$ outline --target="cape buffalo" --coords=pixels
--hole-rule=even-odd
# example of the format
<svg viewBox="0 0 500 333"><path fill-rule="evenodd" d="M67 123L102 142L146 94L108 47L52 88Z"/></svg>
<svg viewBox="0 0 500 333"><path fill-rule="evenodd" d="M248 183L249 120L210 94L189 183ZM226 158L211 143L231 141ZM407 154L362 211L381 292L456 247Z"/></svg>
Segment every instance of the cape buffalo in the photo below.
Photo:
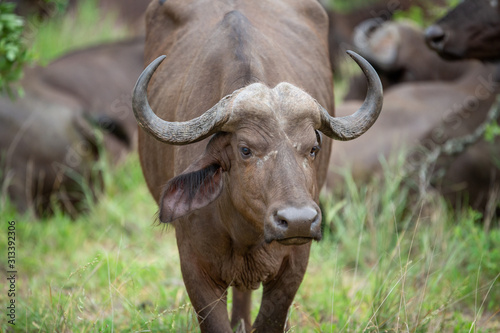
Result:
<svg viewBox="0 0 500 333"><path fill-rule="evenodd" d="M131 109L131 91L137 77L143 69L143 57L144 37L103 45L73 52L56 60L47 66L28 69L21 83L26 95L11 101L7 96L0 97L0 181L2 185L2 195L8 195L20 212L32 208L37 215L44 215L52 212L54 204L58 205L74 217L81 211L86 194L93 191L95 185L100 183L100 174L95 172L95 162L99 155L99 141L94 132L97 128L104 129L103 138L104 150L115 164L135 147L137 125Z"/></svg>
<svg viewBox="0 0 500 333"><path fill-rule="evenodd" d="M423 31L410 21L386 21L382 22L378 19L369 19L357 26L354 32L353 40L356 51L370 62L377 71L382 82L385 93L392 87L404 82L431 81L454 81L464 76L474 67L476 62L467 60L454 62L444 60L426 46ZM349 90L344 100L363 99L366 92L366 79L360 74L351 78Z"/></svg>
<svg viewBox="0 0 500 333"><path fill-rule="evenodd" d="M89 190L100 183L100 175L93 167L98 157L98 144L91 121L84 116L84 112L69 100L65 103L53 103L46 95L42 97L35 91L27 90L25 98L14 101L4 97L0 99L0 182L2 186L2 196L7 195L19 211L31 210L38 215L47 215L56 206L73 216L83 209L86 196L96 194ZM46 93L52 95L53 91Z"/></svg>
<svg viewBox="0 0 500 333"><path fill-rule="evenodd" d="M26 89L37 89L41 86L49 87L60 94L72 99L87 113L93 115L95 119L104 121L99 125L106 127L106 119L110 120L110 127L104 137L105 148L115 163L129 152L135 145L137 133L137 124L134 118L130 102L132 89L136 79L144 67L144 37L136 37L131 39L99 45L75 51L57 59L45 67L35 69L35 73L22 82ZM51 97L51 101L57 101L57 99Z"/></svg>
<svg viewBox="0 0 500 333"><path fill-rule="evenodd" d="M465 0L455 7L433 25L426 30L426 40L429 46L445 59L455 60L467 58L480 60L488 62L497 62L500 58L500 8L497 0ZM444 169L445 178L439 186L448 188L447 192L453 195L458 192L464 192L469 196L469 200L473 207L485 211L489 203L498 208L500 188L500 166L498 162L500 155L500 137L496 136L494 143L490 143L481 138L474 144L456 157L441 156L438 162L439 169ZM477 115L463 123L459 131L454 131L463 135L469 134L479 125ZM500 82L500 69L497 65L488 75L491 81L496 83Z"/></svg>
<svg viewBox="0 0 500 333"><path fill-rule="evenodd" d="M331 188L340 180L337 170L341 167L350 167L354 178L358 180L368 180L377 171L381 171L380 156L388 158L390 154L402 148L411 149L424 142L430 150L445 140L467 132L465 128L469 124L469 134L479 124L486 119L486 114L494 101L498 88L491 78L492 65L486 66L476 62L467 75L457 81L443 82L438 81L430 82L407 82L394 86L384 94L384 106L380 116L374 127L362 137L353 141L337 144L334 148L338 153L332 154L327 184ZM362 102L352 100L337 106L336 111L338 115L346 115L357 109ZM462 195L465 188L460 186ZM462 167L457 163L456 168Z"/></svg>
<svg viewBox="0 0 500 333"><path fill-rule="evenodd" d="M363 41L361 52L379 68L401 68L416 75L407 75L407 82L391 85L389 89L385 90L383 111L380 118L370 131L360 139L336 145L337 153L332 155L327 183L330 188L341 179L338 173L339 167L349 166L355 180L368 180L377 171L381 170L380 157L386 157L401 148L413 150L422 145L431 150L441 145L449 139L471 134L483 122L499 91L495 78L497 70L495 65L484 65L476 60L467 60L447 63L438 57L430 50L426 50L422 33L418 37L418 30L401 23L388 22L374 26L372 21L368 21L358 28L369 32L357 38ZM495 161L496 156L500 156L500 137L491 143L482 139L457 156L442 155L428 173L434 179L433 184L454 206L462 207L464 200L475 209L486 212L494 189L500 186L499 168ZM337 107L337 112L340 116L349 114L363 102L351 100ZM408 163L416 166L423 162L426 153L419 149L413 153ZM428 80L421 82L409 82L412 80ZM411 58L410 54L419 54ZM382 71L382 79L386 72ZM356 150L356 154L349 153Z"/></svg>
<svg viewBox="0 0 500 333"><path fill-rule="evenodd" d="M335 139L350 140L364 133L376 120L382 104L381 84L371 66L357 55L351 54L365 72L370 83L366 101L355 114L341 118L333 118L333 89L327 42L328 20L325 12L317 0L279 0L254 2L157 1L151 3L146 14L146 62L152 62L140 77L134 90L133 107L139 123L144 130L139 132L139 150L142 169L150 191L159 204L160 222L172 222L175 228L184 282L203 332L232 332L232 327L243 324L246 331L283 332L289 307L305 273L311 241L321 239L321 213L318 206L319 191L325 179L331 143L321 133ZM251 292L263 283L263 294L260 311L252 327L250 315ZM226 289L234 286L232 315L229 321L226 305Z"/></svg>
<svg viewBox="0 0 500 333"><path fill-rule="evenodd" d="M437 6L443 6L446 1L442 0L436 0L431 3L426 0L381 0L358 2L343 2L351 8L348 10L336 10L330 9L332 1L322 0L321 2L325 6L329 20L329 46L330 58L332 69L336 72L338 68L340 60L345 58L345 50L354 48L353 38L354 30L358 25L366 20L372 19L376 20L379 24L392 19L393 15L399 11L406 11L417 6L422 12L425 18L431 16L432 10Z"/></svg>
<svg viewBox="0 0 500 333"><path fill-rule="evenodd" d="M469 58L485 60L500 60L500 7L497 0L464 0L453 9L426 30L426 40L429 46L446 59L460 59Z"/></svg>

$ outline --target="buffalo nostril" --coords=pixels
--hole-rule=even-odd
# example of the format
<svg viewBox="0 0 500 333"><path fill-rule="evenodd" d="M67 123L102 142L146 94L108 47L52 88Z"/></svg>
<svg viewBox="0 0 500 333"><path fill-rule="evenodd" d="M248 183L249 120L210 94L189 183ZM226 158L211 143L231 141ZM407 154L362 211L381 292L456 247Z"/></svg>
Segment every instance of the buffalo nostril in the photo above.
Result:
<svg viewBox="0 0 500 333"><path fill-rule="evenodd" d="M286 228L287 226L288 228L288 222L286 220L282 219L278 219L278 225L279 225Z"/></svg>
<svg viewBox="0 0 500 333"><path fill-rule="evenodd" d="M288 228L288 223L287 216L282 215L282 211L278 211L274 213L274 219L275 225L279 227L279 228L286 229Z"/></svg>
<svg viewBox="0 0 500 333"><path fill-rule="evenodd" d="M442 28L438 25L433 25L426 29L425 34L425 38L427 43L433 48L442 48L443 44L445 40L446 34Z"/></svg>

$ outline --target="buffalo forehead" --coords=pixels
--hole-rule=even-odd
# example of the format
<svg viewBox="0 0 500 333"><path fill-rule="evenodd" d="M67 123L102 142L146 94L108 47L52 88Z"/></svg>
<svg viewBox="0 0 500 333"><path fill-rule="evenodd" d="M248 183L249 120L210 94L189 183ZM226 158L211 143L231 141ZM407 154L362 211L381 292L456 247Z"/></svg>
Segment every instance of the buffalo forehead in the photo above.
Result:
<svg viewBox="0 0 500 333"><path fill-rule="evenodd" d="M289 83L280 83L276 87L270 88L263 84L259 83L255 83L248 86L240 91L236 97L232 105L232 117L235 117L239 122L243 122L247 119L250 120L258 119L267 123L277 125L284 129L288 127L292 124L302 123L311 125L317 127L320 121L319 107L317 103L311 96L301 89Z"/></svg>

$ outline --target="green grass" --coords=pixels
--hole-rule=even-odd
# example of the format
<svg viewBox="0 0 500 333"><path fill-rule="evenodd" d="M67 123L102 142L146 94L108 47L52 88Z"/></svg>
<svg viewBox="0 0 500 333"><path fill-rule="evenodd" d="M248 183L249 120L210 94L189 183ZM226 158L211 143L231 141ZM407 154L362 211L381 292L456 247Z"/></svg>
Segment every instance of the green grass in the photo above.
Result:
<svg viewBox="0 0 500 333"><path fill-rule="evenodd" d="M172 232L164 232L153 225L156 209L155 204L146 187L135 155L115 173L107 172L107 192L88 214L73 221L60 214L41 221L34 221L29 215L21 216L5 206L2 213L3 220L15 220L17 236L18 304L16 329L23 331L41 330L45 332L64 331L119 331L153 329L167 329L174 325L188 327L194 323L188 316L177 320L177 313L189 313L190 309L185 292L179 287L182 283L179 273L175 242ZM2 317L0 330L5 331L8 326ZM1 305L6 303L6 293L1 293L0 298ZM6 238L2 237L1 244L4 249ZM158 314L167 310L166 314L157 318Z"/></svg>
<svg viewBox="0 0 500 333"><path fill-rule="evenodd" d="M347 172L344 187L331 196L323 199L325 223L328 227L325 241L313 247L310 267L300 293L295 300L309 324L303 328L299 325L296 331L305 332L314 327L323 332L342 331L359 332L364 331L417 332L497 332L500 328L500 280L500 230L495 229L486 234L478 220L480 216L473 211L455 213L435 195L430 194L425 203L414 203L408 195L407 186L398 174L402 163L401 158L398 164L387 168L384 177L372 180L370 184L356 185Z"/></svg>
<svg viewBox="0 0 500 333"><path fill-rule="evenodd" d="M85 0L79 2L76 11L64 15L60 14L42 21L34 17L30 18L27 25L28 29L26 37L30 46L31 44L31 51L36 61L42 64L46 64L52 60L72 50L88 46L120 39L125 37L130 33L126 27L117 23L118 19L117 13L107 12L101 12L98 7L98 0Z"/></svg>
<svg viewBox="0 0 500 333"><path fill-rule="evenodd" d="M397 176L398 165L390 167L382 179L374 179L370 184L356 185L347 174L345 184L334 193L323 197L325 236L321 242L313 244L309 268L290 312L291 332L495 332L499 331L500 291L500 230L496 227L486 234L477 220L478 214L471 211L454 213L435 197L415 209L401 178ZM173 230L153 226L157 208L144 183L137 156L133 155L114 171L106 172L106 192L88 214L73 221L61 214L37 222L28 215L19 215L10 207L2 206L3 230L7 228L7 220L15 220L17 237L17 312L16 331L66 332L157 331L198 331L195 316L183 285ZM259 290L253 298L253 316L259 311ZM0 330L5 332L9 327L3 315ZM0 294L0 304L7 304L6 291ZM1 249L6 247L6 237L1 236Z"/></svg>

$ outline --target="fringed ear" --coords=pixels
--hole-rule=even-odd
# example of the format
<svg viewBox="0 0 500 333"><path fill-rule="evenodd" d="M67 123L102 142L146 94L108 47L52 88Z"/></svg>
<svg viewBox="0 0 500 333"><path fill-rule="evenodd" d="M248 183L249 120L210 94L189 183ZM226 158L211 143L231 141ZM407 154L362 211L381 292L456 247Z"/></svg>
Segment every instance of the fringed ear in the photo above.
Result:
<svg viewBox="0 0 500 333"><path fill-rule="evenodd" d="M201 157L187 168L183 173L172 179L165 186L160 201L160 207L159 218L161 222L166 223L170 222L187 214L195 210L206 206L212 202L221 194L223 187L223 172L228 171L230 167L230 163L228 159L228 153L231 149L230 143L231 135L228 133L221 132L214 135L208 144L204 153Z"/></svg>
<svg viewBox="0 0 500 333"><path fill-rule="evenodd" d="M219 165L213 164L200 169L182 174L170 180L165 187L161 197L159 218L161 222L168 223L189 213L195 210L206 206L216 199L221 193L223 188L222 169Z"/></svg>

